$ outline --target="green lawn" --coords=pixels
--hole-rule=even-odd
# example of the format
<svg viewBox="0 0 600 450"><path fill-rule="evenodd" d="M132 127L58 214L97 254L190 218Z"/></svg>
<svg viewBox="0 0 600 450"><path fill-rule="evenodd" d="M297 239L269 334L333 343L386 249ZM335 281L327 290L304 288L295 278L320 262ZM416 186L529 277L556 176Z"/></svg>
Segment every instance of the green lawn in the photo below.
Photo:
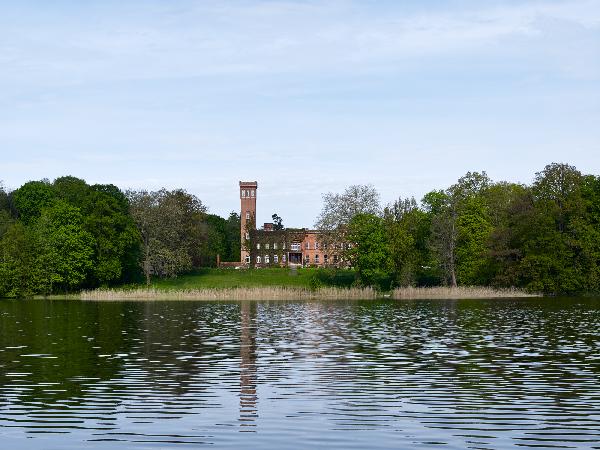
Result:
<svg viewBox="0 0 600 450"><path fill-rule="evenodd" d="M300 268L293 272L288 268L234 269L218 269L206 268L191 274L181 275L176 278L153 281L152 286L159 289L191 289L214 288L253 287L276 286L310 287L311 279L322 274L318 269ZM346 270L347 274L343 280L349 279L349 275L353 278L353 274Z"/></svg>

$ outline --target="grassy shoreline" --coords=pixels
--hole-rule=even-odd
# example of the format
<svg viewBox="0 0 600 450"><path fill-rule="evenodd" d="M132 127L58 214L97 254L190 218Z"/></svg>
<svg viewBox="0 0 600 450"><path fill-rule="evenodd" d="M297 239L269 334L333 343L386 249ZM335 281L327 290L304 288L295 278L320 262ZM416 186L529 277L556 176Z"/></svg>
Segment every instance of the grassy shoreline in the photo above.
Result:
<svg viewBox="0 0 600 450"><path fill-rule="evenodd" d="M282 287L270 286L267 287L186 289L167 289L143 288L126 290L112 289L85 291L80 294L80 299L97 301L102 300L196 300L210 301L221 300L313 300L317 299L328 300L359 299L375 299L380 296L378 292L371 288L345 288L327 287L315 290L299 287Z"/></svg>
<svg viewBox="0 0 600 450"><path fill-rule="evenodd" d="M438 286L440 287L408 287L398 288L391 292L391 297L396 300L429 299L482 299L505 298L518 298L541 297L541 294L533 293L529 293L523 290L511 288L500 289L482 286L470 286L448 287Z"/></svg>
<svg viewBox="0 0 600 450"><path fill-rule="evenodd" d="M96 301L115 300L202 300L206 301L221 300L339 300L364 299L369 300L382 298L398 300L429 299L469 299L531 297L539 296L515 289L497 289L480 286L450 288L446 287L436 287L418 288L412 287L398 288L388 292L383 292L370 288L353 287L354 273L345 270L324 274L316 269L303 268L293 271L275 268L254 270L208 269L170 279L158 279L149 286L141 285L127 285L110 289L103 288L76 293L34 297L51 299Z"/></svg>
<svg viewBox="0 0 600 450"><path fill-rule="evenodd" d="M500 290L482 287L470 287L448 288L441 287L423 288L402 288L386 293L379 292L371 288L345 288L327 287L314 290L298 287L253 287L251 288L231 288L191 289L187 290L175 289L140 288L136 289L101 289L90 291L85 291L79 294L79 299L86 301L108 301L131 300L147 301L158 300L189 300L208 301L231 300L357 300L372 300L382 298L387 298L395 300L434 299L480 299L536 297L540 296L513 289Z"/></svg>

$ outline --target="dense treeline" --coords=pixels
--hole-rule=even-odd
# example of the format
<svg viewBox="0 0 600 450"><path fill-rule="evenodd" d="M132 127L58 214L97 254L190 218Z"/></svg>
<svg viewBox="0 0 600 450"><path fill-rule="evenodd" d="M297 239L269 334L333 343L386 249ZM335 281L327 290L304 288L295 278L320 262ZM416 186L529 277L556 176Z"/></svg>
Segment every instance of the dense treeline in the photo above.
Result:
<svg viewBox="0 0 600 450"><path fill-rule="evenodd" d="M317 223L324 240L333 242L328 248L354 269L357 284L378 286L386 290L395 286L480 285L499 287L517 287L550 293L600 292L600 177L582 174L574 167L564 164L550 164L537 174L531 185L492 181L485 173L468 173L447 189L427 193L419 204L413 199L400 199L384 208L380 206L378 192L371 186L351 186L342 194L325 194L323 209ZM89 185L83 180L67 176L54 180L30 181L11 193L0 187L0 297L57 293L143 281L149 283L152 277L172 277L199 267L214 266L219 254L222 261L238 261L240 252L240 216L233 211L227 219L209 213L199 199L183 190L135 191L123 192L113 185ZM274 221L283 228L281 218L274 215Z"/></svg>
<svg viewBox="0 0 600 450"><path fill-rule="evenodd" d="M68 176L55 179L52 183L46 180L28 182L15 191L7 192L0 185L0 296L23 296L54 293L134 282L144 278L149 282L152 276L173 276L197 267L215 265L217 252L224 261L239 259L239 216L233 212L228 219L208 214L199 199L182 190L149 192L143 191L122 192L114 185L89 185L83 180Z"/></svg>
<svg viewBox="0 0 600 450"><path fill-rule="evenodd" d="M582 174L571 165L554 163L535 175L534 182L530 185L491 181L485 173L468 173L446 190L434 191L425 195L420 205L413 199L399 200L378 211L373 211L373 199L378 197L373 189L363 192L362 198L353 198L355 213L343 226L347 241L355 244L344 254L356 271L359 284L377 284L383 287L415 285L486 285L500 287L517 287L549 293L600 292L600 177ZM326 219L337 206L326 202L320 220ZM355 205L365 205L363 210Z"/></svg>

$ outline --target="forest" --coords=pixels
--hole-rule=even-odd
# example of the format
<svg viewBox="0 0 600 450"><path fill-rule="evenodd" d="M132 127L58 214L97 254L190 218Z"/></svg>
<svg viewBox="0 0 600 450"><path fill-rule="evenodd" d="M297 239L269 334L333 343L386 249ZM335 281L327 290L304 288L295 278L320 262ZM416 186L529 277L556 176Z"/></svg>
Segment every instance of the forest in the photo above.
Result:
<svg viewBox="0 0 600 450"><path fill-rule="evenodd" d="M469 172L446 189L430 191L418 202L413 198L401 198L382 207L378 193L373 186L350 186L342 193L326 193L316 227L326 236L349 243L341 252L340 260L353 271L356 285L376 287L384 291L399 286L474 286L513 287L550 294L574 294L600 291L600 177L584 174L568 164L552 163L536 174L530 185L491 180L485 172ZM224 261L238 261L240 252L240 216L234 211L226 218L209 213L201 200L181 189L150 191L122 191L114 185L88 185L84 180L67 176L53 180L30 181L13 191L0 187L0 297L22 297L147 282L159 278L170 278L216 264L217 254ZM317 274L324 281L336 269Z"/></svg>
<svg viewBox="0 0 600 450"><path fill-rule="evenodd" d="M83 180L69 176L58 178L52 182L45 180L28 182L12 192L0 188L0 297L23 297L39 294L63 293L95 288L150 281L151 277L173 277L199 267L215 265L217 253L224 262L240 259L240 217L233 211L227 219L208 213L199 199L183 190L135 191L123 192L114 185L89 185Z"/></svg>

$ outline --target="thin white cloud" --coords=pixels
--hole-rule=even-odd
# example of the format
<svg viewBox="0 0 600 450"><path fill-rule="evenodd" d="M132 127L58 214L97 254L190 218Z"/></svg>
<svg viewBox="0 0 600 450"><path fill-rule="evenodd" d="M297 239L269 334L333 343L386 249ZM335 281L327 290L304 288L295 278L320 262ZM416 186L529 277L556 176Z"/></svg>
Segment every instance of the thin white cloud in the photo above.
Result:
<svg viewBox="0 0 600 450"><path fill-rule="evenodd" d="M430 2L296 1L130 1L122 2L42 2L28 9L19 2L0 4L0 171L12 187L27 180L71 174L91 181L113 182L122 187L183 187L198 195L212 210L224 214L237 207L237 181L246 177L259 180L261 187L260 213L278 211L289 224L309 226L320 209L321 192L342 190L348 184L373 182L380 188L385 201L449 185L468 170L496 170L497 178L530 181L527 177L566 152L583 171L600 169L599 151L600 2L595 0L460 1L461 8L429 6Z"/></svg>
<svg viewBox="0 0 600 450"><path fill-rule="evenodd" d="M548 34L558 22L597 31L600 24L600 2L589 0L526 2L499 7L477 2L469 9L406 13L387 9L382 13L375 7L369 9L356 2L313 3L309 2L247 2L223 5L219 2L187 3L175 12L167 3L157 3L137 16L122 14L118 6L97 16L78 17L73 20L59 16L55 22L42 25L38 23L3 24L0 33L0 63L4 68L0 80L18 82L23 79L78 83L91 80L166 78L219 74L235 74L355 70L369 67L401 69L400 61L481 51L491 43L509 39L535 39Z"/></svg>

